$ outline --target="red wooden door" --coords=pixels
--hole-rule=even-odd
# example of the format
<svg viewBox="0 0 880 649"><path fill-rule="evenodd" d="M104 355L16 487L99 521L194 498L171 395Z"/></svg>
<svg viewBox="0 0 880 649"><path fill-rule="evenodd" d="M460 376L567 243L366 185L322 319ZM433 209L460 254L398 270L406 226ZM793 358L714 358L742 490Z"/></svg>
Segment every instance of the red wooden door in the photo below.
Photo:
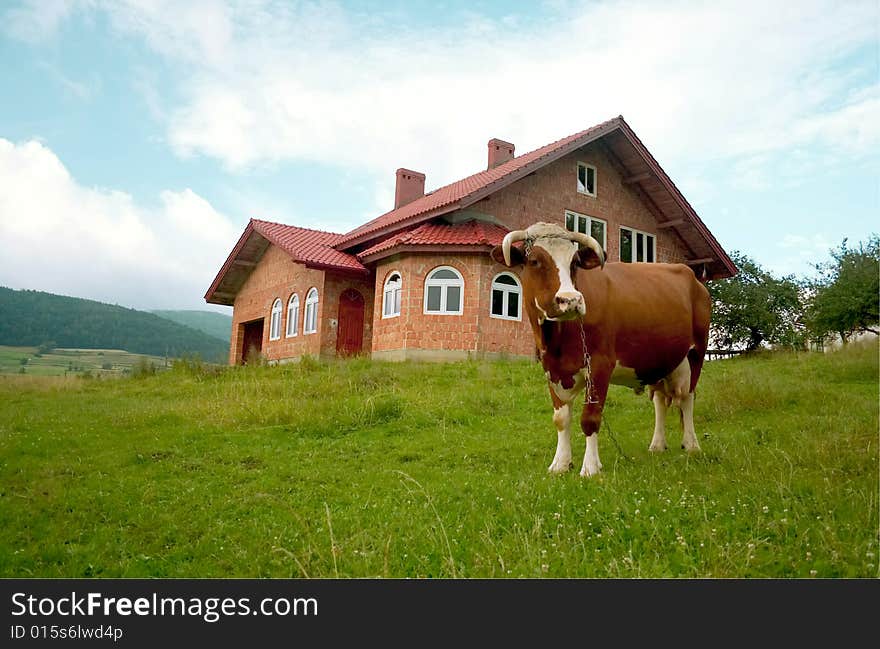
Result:
<svg viewBox="0 0 880 649"><path fill-rule="evenodd" d="M243 341L240 363L245 364L250 354L257 354L261 353L263 334L264 320L261 319L256 321L250 322L244 324Z"/></svg>
<svg viewBox="0 0 880 649"><path fill-rule="evenodd" d="M344 356L359 354L362 350L365 306L364 297L357 291L353 289L348 289L341 294L339 303L338 316L337 343L336 347L337 355Z"/></svg>

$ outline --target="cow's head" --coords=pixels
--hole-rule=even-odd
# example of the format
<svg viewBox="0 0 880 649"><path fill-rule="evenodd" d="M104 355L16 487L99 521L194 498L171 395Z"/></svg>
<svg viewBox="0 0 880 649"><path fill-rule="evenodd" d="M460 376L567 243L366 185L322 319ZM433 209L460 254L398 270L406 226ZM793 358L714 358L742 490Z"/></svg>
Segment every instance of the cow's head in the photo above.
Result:
<svg viewBox="0 0 880 649"><path fill-rule="evenodd" d="M578 267L588 269L605 265L605 255L599 242L589 235L568 231L555 224L539 222L526 229L507 233L501 246L496 246L491 254L496 261L510 267L520 265L524 266L521 276L524 301L528 308L536 307L538 322L577 319L586 315L586 305L582 293L575 288L574 278ZM521 241L525 243L522 249L512 245Z"/></svg>

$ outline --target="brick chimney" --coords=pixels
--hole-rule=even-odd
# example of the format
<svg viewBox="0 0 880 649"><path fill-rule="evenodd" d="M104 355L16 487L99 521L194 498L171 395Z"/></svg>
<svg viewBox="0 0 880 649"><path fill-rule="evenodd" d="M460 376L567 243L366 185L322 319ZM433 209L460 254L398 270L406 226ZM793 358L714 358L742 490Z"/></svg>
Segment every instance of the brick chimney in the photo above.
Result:
<svg viewBox="0 0 880 649"><path fill-rule="evenodd" d="M488 143L488 165L487 169L492 169L514 158L515 145L499 139L493 138Z"/></svg>
<svg viewBox="0 0 880 649"><path fill-rule="evenodd" d="M424 174L403 168L396 170L395 206L393 207L396 209L413 201L424 196L425 176Z"/></svg>

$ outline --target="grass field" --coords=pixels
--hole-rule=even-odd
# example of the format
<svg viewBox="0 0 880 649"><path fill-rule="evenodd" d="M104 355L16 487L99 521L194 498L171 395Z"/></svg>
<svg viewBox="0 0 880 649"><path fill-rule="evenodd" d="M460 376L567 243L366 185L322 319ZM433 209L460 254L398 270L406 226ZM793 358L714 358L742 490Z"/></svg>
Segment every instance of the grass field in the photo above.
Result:
<svg viewBox="0 0 880 649"><path fill-rule="evenodd" d="M677 417L670 417L670 451L655 456L647 452L654 418L648 397L612 387L600 440L603 474L594 479L546 474L556 445L550 402L540 366L530 363L385 364L359 360L205 372L177 369L146 378L96 382L72 378L0 377L0 577L336 577L878 577L878 351L876 345L829 354L773 355L708 363L697 395L696 424L703 452L690 457L680 450ZM578 433L574 444L577 466L584 441Z"/></svg>
<svg viewBox="0 0 880 649"><path fill-rule="evenodd" d="M0 346L0 374L23 374L33 376L67 376L88 374L93 377L103 377L120 376L131 372L133 367L142 362L151 363L157 368L163 368L166 362L165 358L131 353L121 350L79 349L55 349L50 352L40 354L37 347L22 347Z"/></svg>

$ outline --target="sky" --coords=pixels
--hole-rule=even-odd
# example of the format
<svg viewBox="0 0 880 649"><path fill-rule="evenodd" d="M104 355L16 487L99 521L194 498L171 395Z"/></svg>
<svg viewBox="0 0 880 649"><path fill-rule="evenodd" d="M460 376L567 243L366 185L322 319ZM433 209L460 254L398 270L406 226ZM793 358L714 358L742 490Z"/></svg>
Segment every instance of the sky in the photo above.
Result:
<svg viewBox="0 0 880 649"><path fill-rule="evenodd" d="M486 142L493 136L513 143L520 154L622 114L727 251L740 250L777 275L808 276L844 238L861 242L880 228L880 2L851 0L666 2L649 1L537 2L445 1L306 2L262 0L0 0L0 284L94 299L141 309L207 309L230 313L232 308L204 304L205 292L251 217L343 233L393 208L395 170L401 166L425 173L427 192L485 168Z"/></svg>

